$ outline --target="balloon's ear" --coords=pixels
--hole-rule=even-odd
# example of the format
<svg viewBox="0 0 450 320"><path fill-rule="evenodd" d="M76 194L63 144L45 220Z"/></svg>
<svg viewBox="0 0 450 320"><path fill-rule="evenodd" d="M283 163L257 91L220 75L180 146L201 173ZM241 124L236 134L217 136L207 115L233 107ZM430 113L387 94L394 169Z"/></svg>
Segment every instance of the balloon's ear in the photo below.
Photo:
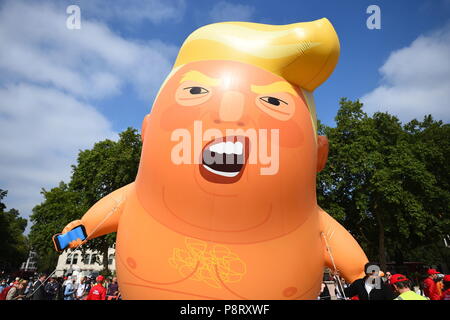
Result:
<svg viewBox="0 0 450 320"><path fill-rule="evenodd" d="M147 114L144 118L142 125L141 135L141 139L143 143L144 141L146 129L147 128L149 124L148 123L150 120L150 114Z"/></svg>
<svg viewBox="0 0 450 320"><path fill-rule="evenodd" d="M328 140L326 136L318 136L317 143L318 148L317 165L317 172L319 172L325 167L328 156L329 147Z"/></svg>

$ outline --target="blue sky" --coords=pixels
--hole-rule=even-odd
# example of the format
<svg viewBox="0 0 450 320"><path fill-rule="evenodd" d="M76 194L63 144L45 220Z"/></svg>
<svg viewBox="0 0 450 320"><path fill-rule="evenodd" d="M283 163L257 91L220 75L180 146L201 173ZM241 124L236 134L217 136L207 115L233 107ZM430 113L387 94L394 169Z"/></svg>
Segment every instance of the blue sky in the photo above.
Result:
<svg viewBox="0 0 450 320"><path fill-rule="evenodd" d="M29 216L32 208L41 201L40 189L56 186L60 180L69 181L70 165L74 163L79 149L91 148L95 142L107 138L115 139L119 132L130 126L140 129L143 117L149 112L155 94L174 62L178 49L189 34L200 26L219 21L246 21L270 24L285 24L308 21L326 17L332 22L340 38L341 48L340 60L333 74L315 93L318 118L327 125L333 125L340 98L361 99L369 113L379 110L392 112L405 122L428 113L447 122L450 118L450 0L415 0L367 1L363 0L267 1L145 0L123 1L90 0L50 1L5 0L0 2L0 117L0 188L9 190L6 206L18 208L24 217ZM81 8L81 30L66 29L66 7L73 3ZM381 8L381 30L370 30L366 27L367 7L375 4Z"/></svg>

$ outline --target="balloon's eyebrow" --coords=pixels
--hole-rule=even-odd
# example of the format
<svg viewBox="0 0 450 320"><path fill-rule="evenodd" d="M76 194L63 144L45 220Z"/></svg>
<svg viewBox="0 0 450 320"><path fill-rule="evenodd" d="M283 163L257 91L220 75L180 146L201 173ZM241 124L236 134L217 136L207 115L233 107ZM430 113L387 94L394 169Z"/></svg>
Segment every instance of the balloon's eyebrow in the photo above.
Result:
<svg viewBox="0 0 450 320"><path fill-rule="evenodd" d="M273 93L286 92L291 94L294 96L299 96L295 89L288 82L282 81L278 81L267 85L259 86L255 85L251 85L251 91L258 94L268 94Z"/></svg>
<svg viewBox="0 0 450 320"><path fill-rule="evenodd" d="M198 71L194 70L192 70L184 74L180 81L180 83L187 81L193 81L201 83L206 85L215 86L219 85L220 81L219 79L213 78L206 75Z"/></svg>

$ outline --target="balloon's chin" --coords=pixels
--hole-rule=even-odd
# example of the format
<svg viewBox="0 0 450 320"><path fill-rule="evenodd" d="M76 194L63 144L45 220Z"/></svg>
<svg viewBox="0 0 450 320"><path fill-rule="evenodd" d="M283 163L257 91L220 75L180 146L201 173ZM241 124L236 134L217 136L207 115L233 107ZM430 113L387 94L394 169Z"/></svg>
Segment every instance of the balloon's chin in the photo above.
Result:
<svg viewBox="0 0 450 320"><path fill-rule="evenodd" d="M174 218L188 226L197 228L205 231L222 232L243 232L252 230L263 226L270 220L272 213L272 204L268 203L262 203L257 206L257 210L249 210L258 212L258 215L251 218L245 216L246 212L239 210L239 208L231 206L223 206L219 205L209 210L204 210L205 214L199 216L197 212L190 212L178 206L171 200L174 195L167 194L167 190L163 189L163 203L169 214ZM197 213L197 219L192 219ZM221 204L227 203L226 201Z"/></svg>

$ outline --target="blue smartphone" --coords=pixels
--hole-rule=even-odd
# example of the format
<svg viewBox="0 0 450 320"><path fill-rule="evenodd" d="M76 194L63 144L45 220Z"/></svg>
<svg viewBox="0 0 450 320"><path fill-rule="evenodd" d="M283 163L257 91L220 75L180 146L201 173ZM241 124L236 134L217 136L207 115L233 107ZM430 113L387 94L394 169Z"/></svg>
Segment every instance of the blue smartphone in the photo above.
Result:
<svg viewBox="0 0 450 320"><path fill-rule="evenodd" d="M83 241L86 240L87 236L85 227L82 225L76 227L68 232L63 234L57 234L52 237L56 251L60 252L67 248L72 241L79 239Z"/></svg>

